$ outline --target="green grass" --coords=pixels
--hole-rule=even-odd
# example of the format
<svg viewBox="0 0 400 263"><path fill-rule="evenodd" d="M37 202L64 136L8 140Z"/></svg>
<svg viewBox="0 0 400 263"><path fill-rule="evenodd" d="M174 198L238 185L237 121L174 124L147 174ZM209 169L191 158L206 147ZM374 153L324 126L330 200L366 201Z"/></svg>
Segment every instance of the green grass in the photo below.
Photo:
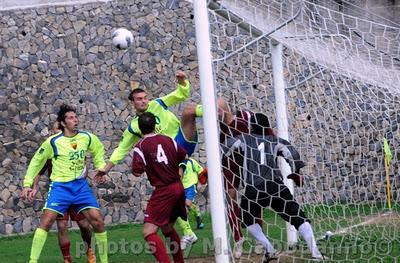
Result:
<svg viewBox="0 0 400 263"><path fill-rule="evenodd" d="M154 258L145 248L145 242L142 236L143 224L127 224L125 225L112 226L107 228L109 245L110 250L109 257L109 262L119 263L136 262L153 262ZM25 235L0 238L0 262L28 262L33 234ZM199 241L194 244L191 249L188 248L185 252L185 256L190 257L201 257L213 255L214 252L210 244L212 235L210 219L209 215L204 216L205 229L195 231ZM40 263L52 263L62 261L62 256L58 245L57 232L50 232L41 255ZM86 256L81 254L83 243L78 230L70 230L69 235L71 243L71 254L75 263L82 262L86 262Z"/></svg>
<svg viewBox="0 0 400 263"><path fill-rule="evenodd" d="M400 262L400 220L394 220L381 219L376 223L353 228L348 233L335 235L328 240L322 239L318 241L320 249L332 259L337 262L385 262L389 263ZM359 205L335 205L331 206L323 205L312 206L308 205L303 208L312 221L316 237L322 237L327 229L333 232L363 222L367 219L382 214L386 210L384 204L374 203ZM107 228L110 248L109 262L121 263L134 262L154 262L153 256L145 249L145 243L142 237L142 225L125 224L127 225L112 226ZM0 238L0 262L27 262L33 235L24 235L22 236L4 237ZM287 250L286 243L286 237L285 222L273 212L267 209L264 213L264 229L276 249ZM195 231L199 241L184 252L187 258L209 257L213 255L211 223L210 217L207 213L204 218L205 228L201 230ZM60 262L62 257L58 246L57 233L51 231L49 235L41 257L41 263ZM80 237L79 231L74 230L69 232L71 243L71 253L74 258L74 262L86 262L86 256L78 254L83 244ZM300 241L298 246L293 255L297 258L294 262L308 262L309 254L304 242ZM253 255L254 242L250 237L245 244L245 252ZM397 203L392 210L396 215L400 214L400 207Z"/></svg>

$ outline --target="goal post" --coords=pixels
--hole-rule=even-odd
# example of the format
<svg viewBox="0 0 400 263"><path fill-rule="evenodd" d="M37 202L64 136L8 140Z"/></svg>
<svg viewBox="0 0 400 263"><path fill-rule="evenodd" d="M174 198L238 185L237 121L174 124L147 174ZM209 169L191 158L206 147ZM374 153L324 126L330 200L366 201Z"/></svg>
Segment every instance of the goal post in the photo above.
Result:
<svg viewBox="0 0 400 263"><path fill-rule="evenodd" d="M225 207L221 161L219 149L219 131L218 131L214 81L212 66L212 61L210 35L208 16L207 1L193 1L195 25L196 25L196 41L199 64L200 85L202 105L207 105L203 107L203 118L205 142L206 148L208 172L208 181L210 197L210 204L213 236L215 251L215 262L220 263L229 263L229 249L227 235L225 212Z"/></svg>

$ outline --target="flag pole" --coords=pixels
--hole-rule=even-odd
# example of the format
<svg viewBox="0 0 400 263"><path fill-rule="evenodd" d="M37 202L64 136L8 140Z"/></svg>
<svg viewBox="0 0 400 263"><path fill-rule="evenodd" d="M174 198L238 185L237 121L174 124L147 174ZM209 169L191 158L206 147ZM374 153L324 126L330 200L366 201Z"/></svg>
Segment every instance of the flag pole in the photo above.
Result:
<svg viewBox="0 0 400 263"><path fill-rule="evenodd" d="M390 211L391 209L391 194L390 189L389 170L389 164L392 158L392 154L390 149L389 144L386 138L384 138L383 143L384 161L385 165L386 177L386 187L387 195L388 207Z"/></svg>
<svg viewBox="0 0 400 263"><path fill-rule="evenodd" d="M389 163L387 158L385 154L384 160L385 164L386 176L386 184L387 196L388 208L391 209L391 198L389 175Z"/></svg>

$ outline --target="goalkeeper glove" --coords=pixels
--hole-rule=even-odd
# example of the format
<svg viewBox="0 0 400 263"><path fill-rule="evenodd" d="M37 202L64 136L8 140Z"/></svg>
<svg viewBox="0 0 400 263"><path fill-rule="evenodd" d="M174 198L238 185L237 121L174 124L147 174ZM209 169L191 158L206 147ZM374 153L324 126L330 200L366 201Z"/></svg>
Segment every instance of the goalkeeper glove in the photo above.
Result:
<svg viewBox="0 0 400 263"><path fill-rule="evenodd" d="M199 173L198 178L199 182L204 185L207 183L208 177L208 172L207 168L205 168L202 170L203 171Z"/></svg>
<svg viewBox="0 0 400 263"><path fill-rule="evenodd" d="M302 175L295 173L293 173L287 176L288 179L292 179L296 185L297 186L302 186L304 184L304 180L303 176L300 176Z"/></svg>

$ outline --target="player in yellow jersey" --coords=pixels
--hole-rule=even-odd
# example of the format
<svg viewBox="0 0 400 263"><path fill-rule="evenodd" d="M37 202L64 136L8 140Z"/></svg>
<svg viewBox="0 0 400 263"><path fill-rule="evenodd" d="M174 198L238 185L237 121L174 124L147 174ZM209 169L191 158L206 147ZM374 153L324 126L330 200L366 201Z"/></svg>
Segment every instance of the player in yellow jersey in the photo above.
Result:
<svg viewBox="0 0 400 263"><path fill-rule="evenodd" d="M197 186L199 182L199 178L203 176L207 176L207 169L203 169L203 167L193 158L183 160L185 161L180 164L181 171L183 172L182 178L182 182L185 192L185 203L187 211L195 216L198 230L204 228L201 217L199 209L194 202L196 198L197 192ZM183 230L183 236L181 239L181 249L184 250L185 249L197 241L197 237L193 231L190 225L189 220L185 220L179 217L175 223ZM204 181L201 183L205 183Z"/></svg>
<svg viewBox="0 0 400 263"><path fill-rule="evenodd" d="M96 199L92 191L85 178L86 168L85 164L86 154L88 151L92 153L95 168L98 169L96 177L104 175L103 170L105 166L104 155L104 147L96 135L90 133L78 130L79 121L75 109L67 105L62 105L58 113L57 120L60 124L61 132L51 136L42 144L33 157L30 163L23 182L24 188L20 196L24 199L28 198L31 194L34 180L46 163L48 159L51 159L52 167L52 172L50 178L52 182L49 189L48 198L44 207L39 226L36 230L33 239L29 263L37 263L46 240L48 232L58 216L62 216L72 206L78 213L82 213L87 219L92 226L95 233L95 237L98 248L100 263L108 263L107 248L107 235L101 213Z"/></svg>
<svg viewBox="0 0 400 263"><path fill-rule="evenodd" d="M110 158L105 170L107 172L115 165L122 161L135 144L142 138L142 134L138 126L138 116L144 112L152 112L156 117L157 122L156 127L156 133L166 135L174 139L181 146L186 150L189 156L193 153L197 143L197 139L196 117L202 116L202 110L201 106L192 104L185 107L182 113L181 121L168 108L182 102L188 98L190 94L190 84L184 71L177 71L176 76L177 86L175 90L163 97L149 101L146 91L139 88L135 89L130 93L129 98L136 112L128 126L125 130L122 138L118 146L114 151Z"/></svg>

